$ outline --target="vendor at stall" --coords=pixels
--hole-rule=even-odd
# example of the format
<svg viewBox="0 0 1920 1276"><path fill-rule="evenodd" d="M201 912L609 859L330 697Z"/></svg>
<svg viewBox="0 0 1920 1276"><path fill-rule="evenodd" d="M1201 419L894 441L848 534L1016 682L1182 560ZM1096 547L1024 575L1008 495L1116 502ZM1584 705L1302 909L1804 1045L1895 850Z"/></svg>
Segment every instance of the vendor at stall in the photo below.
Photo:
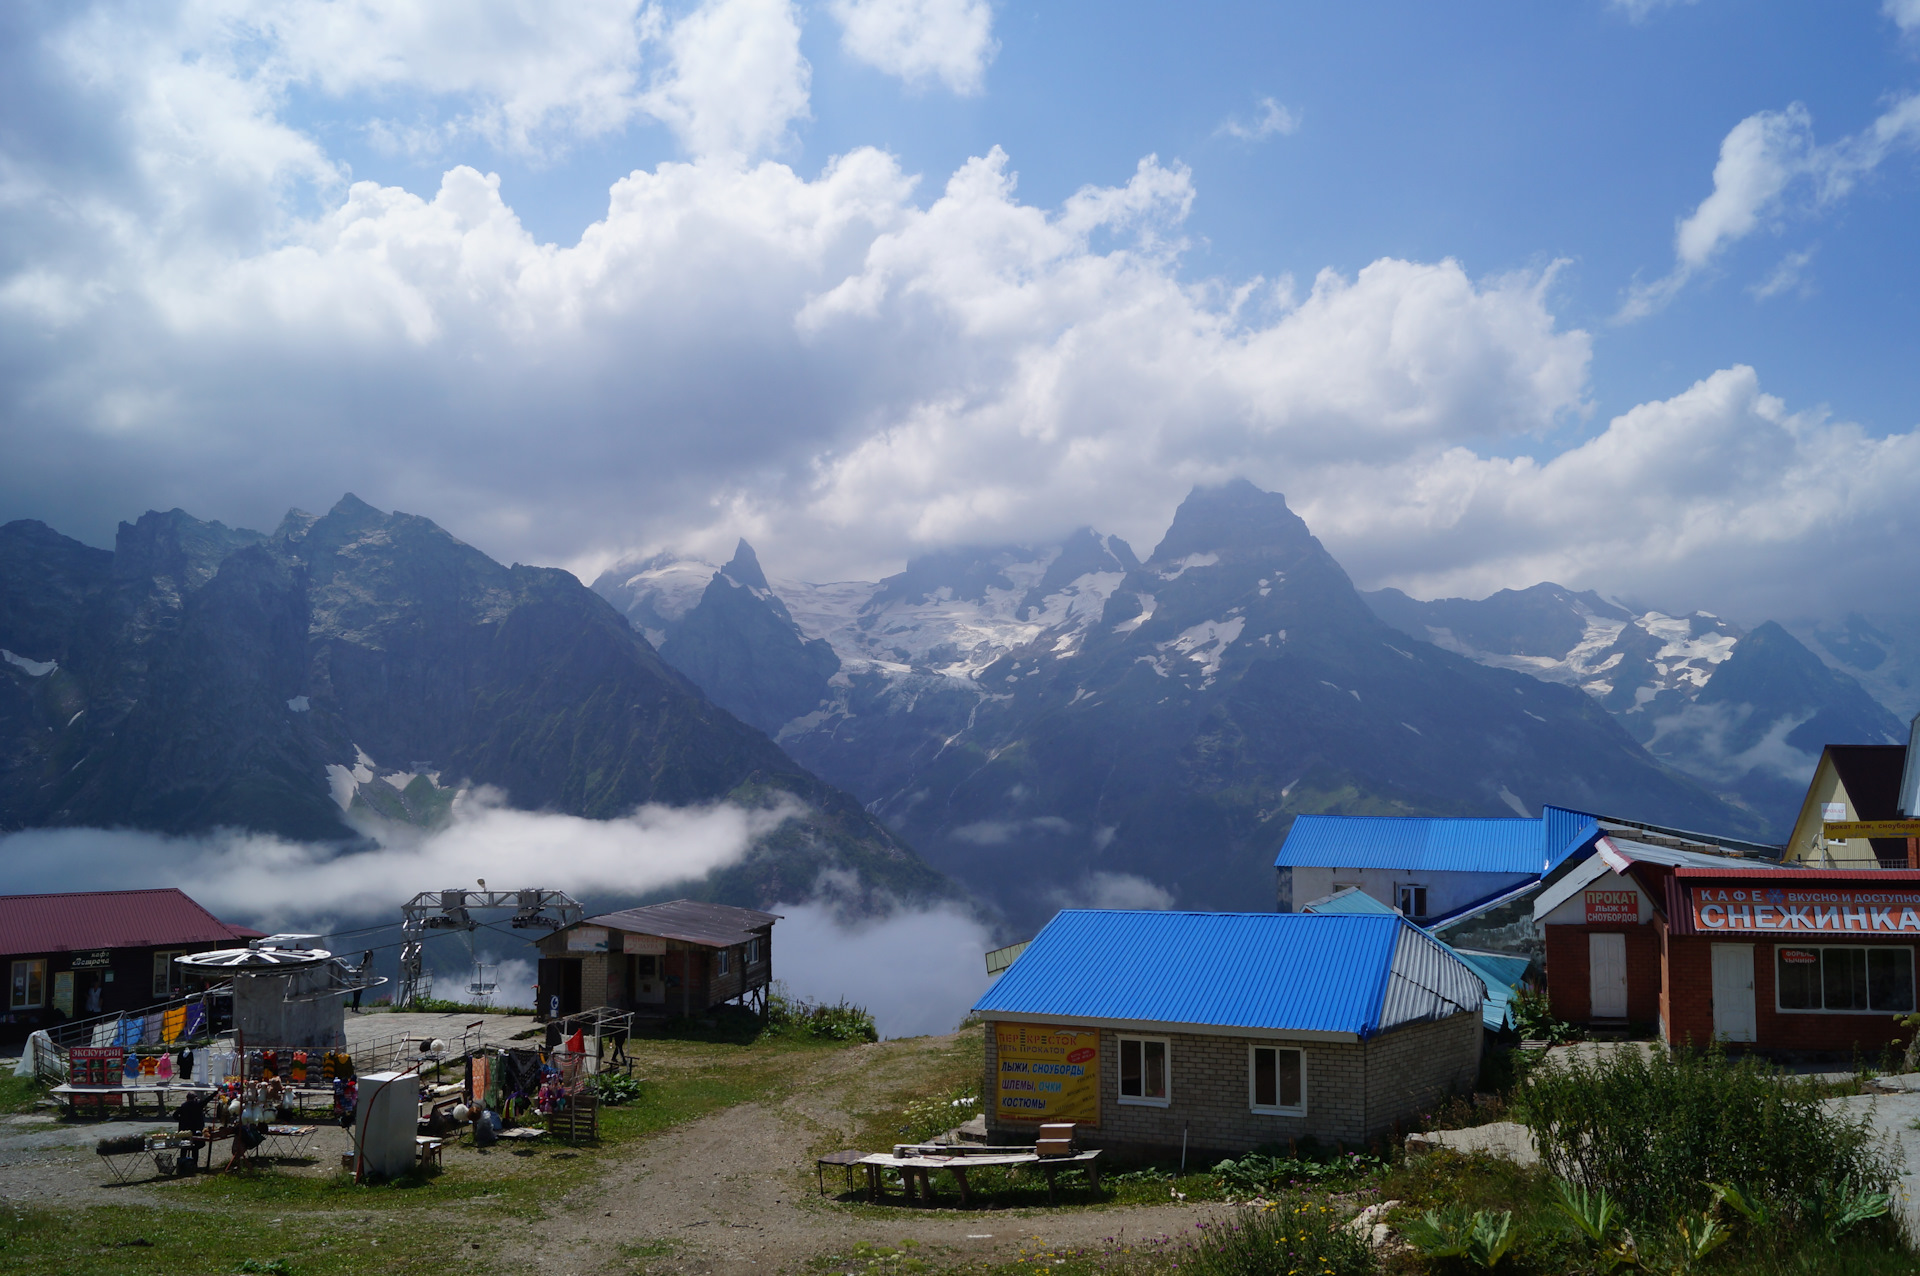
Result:
<svg viewBox="0 0 1920 1276"><path fill-rule="evenodd" d="M198 1092L190 1093L174 1112L177 1130L199 1136L206 1126L206 1106L210 1096ZM197 1141L179 1151L178 1167L180 1173L192 1173L198 1169L199 1144Z"/></svg>

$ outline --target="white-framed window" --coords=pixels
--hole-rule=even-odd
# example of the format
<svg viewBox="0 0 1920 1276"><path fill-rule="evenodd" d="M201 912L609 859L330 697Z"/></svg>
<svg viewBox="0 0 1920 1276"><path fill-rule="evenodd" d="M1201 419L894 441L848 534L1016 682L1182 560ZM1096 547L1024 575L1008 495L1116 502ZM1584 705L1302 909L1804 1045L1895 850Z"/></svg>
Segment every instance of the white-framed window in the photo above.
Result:
<svg viewBox="0 0 1920 1276"><path fill-rule="evenodd" d="M1306 1088L1304 1051L1294 1047L1251 1045L1249 1049L1249 1109L1255 1113L1300 1116L1306 1114Z"/></svg>
<svg viewBox="0 0 1920 1276"><path fill-rule="evenodd" d="M1428 887L1422 884L1402 883L1397 888L1400 910L1406 917L1420 919L1428 916Z"/></svg>
<svg viewBox="0 0 1920 1276"><path fill-rule="evenodd" d="M175 958L186 955L186 950L155 951L153 958L152 994L157 997L166 997L180 982L173 963Z"/></svg>
<svg viewBox="0 0 1920 1276"><path fill-rule="evenodd" d="M763 959L762 952L762 941L758 936L747 942L745 960L748 967L760 964Z"/></svg>
<svg viewBox="0 0 1920 1276"><path fill-rule="evenodd" d="M1911 1012L1915 1006L1914 949L1906 946L1778 945L1775 949L1775 974L1776 1008L1783 1013L1882 1014Z"/></svg>
<svg viewBox="0 0 1920 1276"><path fill-rule="evenodd" d="M1137 1104L1163 1107L1170 1105L1170 1042L1163 1038L1120 1037L1118 1041L1119 1057L1118 1101L1123 1104Z"/></svg>
<svg viewBox="0 0 1920 1276"><path fill-rule="evenodd" d="M731 949L720 949L717 956L717 973L723 977L730 972L731 960Z"/></svg>
<svg viewBox="0 0 1920 1276"><path fill-rule="evenodd" d="M45 959L13 960L11 969L9 1008L13 1010L36 1009L44 1005L47 963Z"/></svg>

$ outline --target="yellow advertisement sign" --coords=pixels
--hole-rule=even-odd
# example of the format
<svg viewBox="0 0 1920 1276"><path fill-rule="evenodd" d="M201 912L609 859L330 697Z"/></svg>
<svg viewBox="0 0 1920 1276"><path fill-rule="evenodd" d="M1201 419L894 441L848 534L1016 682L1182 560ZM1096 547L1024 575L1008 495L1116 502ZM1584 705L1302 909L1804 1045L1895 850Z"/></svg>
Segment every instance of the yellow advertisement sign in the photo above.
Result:
<svg viewBox="0 0 1920 1276"><path fill-rule="evenodd" d="M993 1099L997 1120L1027 1122L1074 1122L1090 1126L1099 1125L1099 1032L1093 1029L999 1022L994 1025L998 1074Z"/></svg>

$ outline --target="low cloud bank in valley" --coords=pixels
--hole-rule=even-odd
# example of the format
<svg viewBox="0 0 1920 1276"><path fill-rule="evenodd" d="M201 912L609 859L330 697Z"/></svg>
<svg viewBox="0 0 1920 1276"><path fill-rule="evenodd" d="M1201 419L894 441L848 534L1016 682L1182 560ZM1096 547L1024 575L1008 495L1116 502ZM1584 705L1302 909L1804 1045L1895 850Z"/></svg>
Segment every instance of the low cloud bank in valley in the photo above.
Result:
<svg viewBox="0 0 1920 1276"><path fill-rule="evenodd" d="M436 832L384 829L381 845L354 851L232 830L195 837L88 828L27 830L0 837L0 894L177 887L224 920L268 930L340 936L324 942L347 958L371 948L379 971L393 973L400 905L420 891L472 886L483 877L493 889L549 888L610 907L738 863L756 841L793 813L790 807L751 811L726 804L687 808L643 806L625 818L604 821L508 809L482 795L462 795L450 826ZM984 926L957 907L850 922L827 902L776 905L784 919L775 930L775 973L796 996L816 1001L850 1000L873 1010L882 1033L892 1036L948 1031L958 1023L986 983L982 954L995 944ZM531 951L485 928L470 936L479 961L495 965L496 1005L530 1006L535 973ZM426 964L436 974L436 996L466 1001L471 968L467 932L439 932L429 939ZM86 865L86 881L76 884L75 865ZM391 929L350 934L383 923Z"/></svg>

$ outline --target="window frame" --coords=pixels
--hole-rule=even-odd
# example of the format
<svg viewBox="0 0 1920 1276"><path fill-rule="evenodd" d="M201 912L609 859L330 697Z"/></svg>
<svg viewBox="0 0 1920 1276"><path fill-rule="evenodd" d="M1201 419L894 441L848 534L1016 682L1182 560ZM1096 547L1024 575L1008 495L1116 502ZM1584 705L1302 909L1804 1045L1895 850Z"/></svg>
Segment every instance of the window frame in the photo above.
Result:
<svg viewBox="0 0 1920 1276"><path fill-rule="evenodd" d="M173 959L187 954L188 950L155 950L153 954L154 962L154 970L151 992L155 997L168 997L178 988L184 992L184 983L178 984L174 982L174 972Z"/></svg>
<svg viewBox="0 0 1920 1276"><path fill-rule="evenodd" d="M1124 1035L1116 1037L1117 1049L1115 1076L1117 1103L1129 1106L1170 1107L1172 1100L1172 1060L1171 1039L1167 1037L1138 1035ZM1146 1072L1145 1049L1148 1044L1158 1044L1162 1050L1164 1094L1160 1096L1148 1096L1144 1093ZM1124 1053L1129 1042L1138 1045L1141 1050L1141 1085L1143 1093L1138 1096L1127 1096L1120 1088L1125 1084Z"/></svg>
<svg viewBox="0 0 1920 1276"><path fill-rule="evenodd" d="M1429 885L1416 882L1396 882L1395 899L1403 915L1413 920L1422 920L1429 915L1426 906L1429 902ZM1423 906L1417 911L1406 906L1413 901L1408 899L1409 892L1418 892L1417 900Z"/></svg>
<svg viewBox="0 0 1920 1276"><path fill-rule="evenodd" d="M747 941L744 964L749 967L761 964L764 959L762 942L761 938L757 936Z"/></svg>
<svg viewBox="0 0 1920 1276"><path fill-rule="evenodd" d="M720 948L717 955L717 976L724 977L731 973L731 948Z"/></svg>
<svg viewBox="0 0 1920 1276"><path fill-rule="evenodd" d="M15 959L11 962L9 985L9 1012L41 1009L46 1006L48 994L48 960L44 957ZM15 986L23 967L27 968L27 984L21 995L21 999L16 999ZM30 1000L24 999L26 993L34 988L37 974L38 998Z"/></svg>
<svg viewBox="0 0 1920 1276"><path fill-rule="evenodd" d="M1295 1117L1304 1117L1307 1113L1307 1057L1304 1047L1269 1043L1250 1042L1248 1046L1247 1069L1249 1111L1255 1114ZM1256 1081L1256 1054L1262 1050L1275 1052L1275 1098L1280 1098L1280 1076L1278 1054L1283 1051L1297 1055L1299 1060L1299 1103L1293 1106L1279 1105L1262 1105L1257 1102Z"/></svg>
<svg viewBox="0 0 1920 1276"><path fill-rule="evenodd" d="M1776 1013L1792 1015L1880 1016L1910 1013L1920 1008L1920 981L1915 980L1920 971L1920 962L1916 962L1915 946L1896 944L1818 944L1776 943L1773 947L1773 977L1774 1009ZM1782 1006L1780 973L1783 951L1823 951L1828 949L1845 950L1870 953L1876 950L1905 953L1908 963L1908 986L1914 1005L1907 1010L1897 1010L1873 1008L1851 1009L1830 1009L1825 1007L1824 956L1819 964L1823 977L1818 981L1823 1005L1818 1008L1793 1008ZM1867 988L1871 989L1871 974Z"/></svg>

